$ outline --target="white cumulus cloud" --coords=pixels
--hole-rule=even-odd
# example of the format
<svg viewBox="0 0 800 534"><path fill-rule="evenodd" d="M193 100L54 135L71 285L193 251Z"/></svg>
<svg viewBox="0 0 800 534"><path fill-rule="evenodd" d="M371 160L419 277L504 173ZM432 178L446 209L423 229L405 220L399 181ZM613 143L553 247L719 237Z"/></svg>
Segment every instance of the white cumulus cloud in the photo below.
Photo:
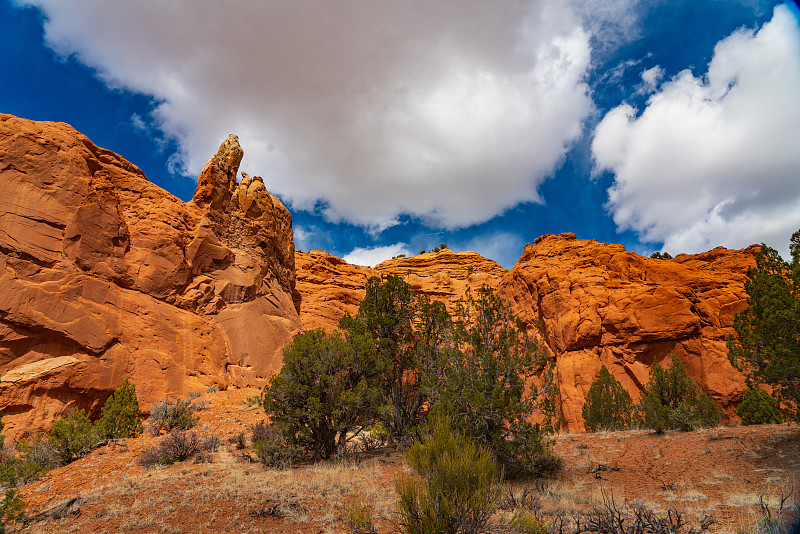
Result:
<svg viewBox="0 0 800 534"><path fill-rule="evenodd" d="M800 227L800 97L800 28L795 14L788 5L776 6L772 19L757 31L741 29L718 43L705 76L697 77L687 70L662 83L641 112L624 103L608 112L596 128L592 148L597 171L610 170L615 176L607 206L620 230L632 229L649 242L664 242L664 249L672 252L699 252L720 244L736 248L763 241L785 252L792 232Z"/></svg>
<svg viewBox="0 0 800 534"><path fill-rule="evenodd" d="M399 243L391 245L366 248L356 248L351 252L342 258L350 264L373 267L379 263L401 254L406 256L411 255L410 251L405 243Z"/></svg>
<svg viewBox="0 0 800 534"><path fill-rule="evenodd" d="M498 1L411 0L404 2L365 2L358 0L231 1L191 0L112 2L101 0L15 0L39 8L45 16L45 36L50 47L93 68L111 86L150 95L158 102L152 121L181 148L177 160L188 173L196 174L228 133L238 133L245 152L244 169L264 176L269 189L303 210L323 206L332 222L343 219L378 230L394 224L401 213L419 217L429 224L454 228L484 221L523 201L540 202L537 187L557 166L593 105L584 79L590 62L590 30L583 30L587 16L562 0ZM616 13L625 0L597 4L613 6Z"/></svg>

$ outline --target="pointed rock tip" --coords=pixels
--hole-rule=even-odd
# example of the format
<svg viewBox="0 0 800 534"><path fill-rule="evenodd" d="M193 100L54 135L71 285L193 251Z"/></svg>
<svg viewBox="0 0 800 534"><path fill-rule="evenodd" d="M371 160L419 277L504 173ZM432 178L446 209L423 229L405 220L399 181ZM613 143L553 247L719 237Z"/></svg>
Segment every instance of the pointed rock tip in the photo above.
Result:
<svg viewBox="0 0 800 534"><path fill-rule="evenodd" d="M221 144L214 158L222 171L229 175L232 169L235 176L240 164L244 153L239 143L238 135L233 134L229 134L227 138Z"/></svg>

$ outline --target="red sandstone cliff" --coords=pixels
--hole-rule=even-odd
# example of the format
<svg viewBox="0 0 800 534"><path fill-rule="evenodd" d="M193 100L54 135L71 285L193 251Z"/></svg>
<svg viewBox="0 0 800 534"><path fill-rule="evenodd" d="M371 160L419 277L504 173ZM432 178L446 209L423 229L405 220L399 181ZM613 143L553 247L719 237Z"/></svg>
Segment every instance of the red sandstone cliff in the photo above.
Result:
<svg viewBox="0 0 800 534"><path fill-rule="evenodd" d="M517 316L530 325L539 320L548 350L556 359L563 415L569 430L583 429L581 411L585 396L601 365L606 365L636 400L648 378L649 368L653 361L662 361L673 351L684 363L688 372L731 416L745 389L743 378L730 364L727 358L726 340L732 330L733 316L747 305L744 287L746 268L753 264L757 246L740 251L719 248L697 255L680 255L672 261L646 258L625 250L623 246L576 239L573 233L543 236L527 246L517 264L500 282L498 290L512 305Z"/></svg>
<svg viewBox="0 0 800 534"><path fill-rule="evenodd" d="M679 256L669 261L641 257L617 245L575 239L575 235L544 236L529 244L511 272L475 253L444 251L385 261L373 269L352 265L325 252L295 253L290 214L257 177L236 180L242 151L235 136L230 136L203 168L193 200L185 203L147 181L141 170L112 152L100 148L66 124L29 121L0 114L0 404L10 436L44 429L71 405L97 412L102 401L128 376L136 383L140 401L146 406L165 395L182 395L213 383L223 386L260 385L280 368L282 349L302 327L334 329L344 313L356 313L369 276L397 274L420 292L445 302L450 309L466 290L489 285L502 294L531 330L539 323L545 348L556 362L561 405L569 430L580 430L583 398L604 363L636 398L652 363L674 352L686 364L687 370L731 414L744 389L743 377L728 364L725 344L735 313L746 305L743 283L757 247L736 251L718 248L703 254Z"/></svg>
<svg viewBox="0 0 800 534"><path fill-rule="evenodd" d="M306 326L334 328L344 312L356 313L367 277L376 274L399 274L418 291L445 302L451 308L467 288L475 289L485 284L494 288L511 304L516 315L532 330L541 323L544 347L556 361L562 411L568 430L582 430L581 408L590 385L604 363L637 400L653 360L662 361L672 351L686 364L687 372L731 414L746 387L740 374L728 364L726 343L735 313L745 306L744 280L747 267L753 265L757 246L740 251L719 248L698 255L681 255L670 261L642 257L616 245L576 239L573 234L543 236L527 246L516 266L506 273L498 264L471 252L454 253L448 250L386 261L371 269L353 266L322 252L298 260L298 287L303 299L302 317Z"/></svg>
<svg viewBox="0 0 800 534"><path fill-rule="evenodd" d="M147 406L165 395L178 395L213 384L260 385L281 367L281 349L302 326L293 299L295 276L291 215L277 199L268 194L260 178L235 183L242 152L235 136L230 136L203 169L193 201L185 203L149 182L139 168L112 152L98 147L67 124L30 121L0 114L0 404L10 436L44 429L70 405L97 412L104 399L128 376L136 383L140 402Z"/></svg>

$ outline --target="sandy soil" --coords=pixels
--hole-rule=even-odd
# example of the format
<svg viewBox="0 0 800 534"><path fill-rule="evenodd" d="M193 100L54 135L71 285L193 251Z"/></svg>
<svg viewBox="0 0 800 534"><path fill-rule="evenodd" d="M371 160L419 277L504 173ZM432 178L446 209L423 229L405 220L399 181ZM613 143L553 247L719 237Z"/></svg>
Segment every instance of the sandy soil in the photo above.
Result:
<svg viewBox="0 0 800 534"><path fill-rule="evenodd" d="M372 505L379 532L390 532L395 506L394 479L405 467L401 453L381 451L356 455L346 459L283 470L269 469L249 461L245 451L238 450L233 442L238 434L265 417L260 407L247 403L247 398L259 393L255 389L205 394L194 402L206 405L200 412L199 430L217 435L223 444L208 462L195 463L191 460L166 467L146 468L136 462L141 451L157 442L151 435L112 443L71 464L49 472L43 478L22 488L29 516L79 496L78 514L38 521L20 531L48 533L205 533L230 532L323 533L348 532L343 520L350 506L360 502ZM724 427L693 432L657 435L647 430L590 434L564 434L556 437L555 450L564 459L565 467L556 479L543 483L535 481L512 481L506 489L520 494L526 487L535 491L537 506L548 521L558 514L568 517L602 503L604 495L618 503L640 501L655 511L678 510L693 524L708 514L717 521L711 532L733 532L739 527L753 526L758 516L760 498L775 511L781 498L793 487L800 493L800 425L768 425L747 427Z"/></svg>

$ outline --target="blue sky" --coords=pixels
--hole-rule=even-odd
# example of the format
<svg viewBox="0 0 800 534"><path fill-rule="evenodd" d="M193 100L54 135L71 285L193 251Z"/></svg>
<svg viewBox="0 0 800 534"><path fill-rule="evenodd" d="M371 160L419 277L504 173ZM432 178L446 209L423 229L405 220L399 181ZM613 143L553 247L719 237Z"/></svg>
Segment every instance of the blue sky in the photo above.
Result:
<svg viewBox="0 0 800 534"><path fill-rule="evenodd" d="M800 226L800 44L796 4L750 0L663 1L603 0L584 2L566 0L502 1L465 0L237 2L198 1L0 0L0 111L37 120L64 121L141 167L152 181L186 201L191 197L198 172L229 132L238 134L246 155L240 170L263 177L268 188L293 211L297 249L323 249L356 263L371 264L400 253L413 254L446 242L452 250L474 250L511 268L527 243L546 233L574 232L580 237L621 244L636 252L699 252L721 245L737 249L762 240L786 253L790 234Z"/></svg>

